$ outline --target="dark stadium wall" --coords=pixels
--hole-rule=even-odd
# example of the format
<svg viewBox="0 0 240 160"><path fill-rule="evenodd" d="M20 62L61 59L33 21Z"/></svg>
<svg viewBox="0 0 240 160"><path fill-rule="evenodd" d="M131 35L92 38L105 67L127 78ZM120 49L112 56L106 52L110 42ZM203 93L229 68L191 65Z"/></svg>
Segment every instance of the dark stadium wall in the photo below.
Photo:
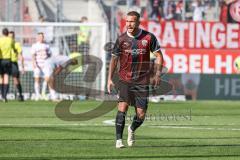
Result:
<svg viewBox="0 0 240 160"><path fill-rule="evenodd" d="M198 94L197 99L200 100L239 100L240 94L240 80L239 75L235 74L200 74L200 81L197 94ZM174 90L169 93L169 94L173 94L180 95L184 94L183 90L182 79L182 74L168 74L163 78L165 79L174 86Z"/></svg>

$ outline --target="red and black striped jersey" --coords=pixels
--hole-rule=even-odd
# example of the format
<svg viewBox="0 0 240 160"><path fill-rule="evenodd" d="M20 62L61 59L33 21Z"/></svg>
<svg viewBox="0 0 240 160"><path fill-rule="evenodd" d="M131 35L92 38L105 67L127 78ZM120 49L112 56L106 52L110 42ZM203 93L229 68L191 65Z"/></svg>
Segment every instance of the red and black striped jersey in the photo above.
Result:
<svg viewBox="0 0 240 160"><path fill-rule="evenodd" d="M148 83L149 79L148 73L150 72L150 52L154 53L160 50L160 46L155 36L151 33L144 30L140 30L138 34L135 36L130 35L128 32L126 32L119 36L115 43L114 48L114 50L112 55L115 56L119 57L120 64L119 73L119 78L124 81L127 82L131 83L144 84Z"/></svg>

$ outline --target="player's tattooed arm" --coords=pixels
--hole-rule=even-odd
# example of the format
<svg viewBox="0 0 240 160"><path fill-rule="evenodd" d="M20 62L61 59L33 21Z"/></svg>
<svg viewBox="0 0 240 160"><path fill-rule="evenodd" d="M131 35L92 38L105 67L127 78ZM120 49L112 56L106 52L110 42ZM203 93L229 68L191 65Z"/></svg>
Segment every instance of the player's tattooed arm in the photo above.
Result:
<svg viewBox="0 0 240 160"><path fill-rule="evenodd" d="M160 76L162 71L163 63L164 59L163 61L163 56L161 50L158 51L153 54L156 56L155 67L156 65L156 72L157 70L156 75Z"/></svg>
<svg viewBox="0 0 240 160"><path fill-rule="evenodd" d="M111 88L114 87L114 84L112 80L114 73L115 70L117 66L118 61L118 57L113 55L110 61L109 67L108 80L107 86L108 92L109 94L111 92Z"/></svg>
<svg viewBox="0 0 240 160"><path fill-rule="evenodd" d="M163 56L161 50L158 51L153 54L156 56L156 60L154 65L155 75L155 86L160 84L160 78L162 70L163 64Z"/></svg>

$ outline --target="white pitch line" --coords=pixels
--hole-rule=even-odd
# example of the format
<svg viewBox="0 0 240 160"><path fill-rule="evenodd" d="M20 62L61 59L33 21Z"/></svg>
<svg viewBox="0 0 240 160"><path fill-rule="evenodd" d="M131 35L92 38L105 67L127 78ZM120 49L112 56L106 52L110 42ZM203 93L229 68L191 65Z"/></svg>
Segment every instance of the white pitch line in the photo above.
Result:
<svg viewBox="0 0 240 160"><path fill-rule="evenodd" d="M44 123L38 124L0 124L0 127L55 127L60 126L64 127L67 126L65 127L70 126L114 126L115 124L115 120L113 119L111 120L107 120L103 121L103 123L102 124L98 123L91 123L87 124L83 123L78 123L62 124L48 124Z"/></svg>
<svg viewBox="0 0 240 160"><path fill-rule="evenodd" d="M111 126L115 125L115 120L113 119L111 120L106 120L102 122L105 124Z"/></svg>
<svg viewBox="0 0 240 160"><path fill-rule="evenodd" d="M103 124L94 123L90 124L79 123L63 124L43 124L45 123L39 124L0 124L0 127L59 127L57 126L63 127L80 126L114 126L115 124L115 120L113 119L109 120L107 120L103 121ZM152 128L157 128L174 129L183 129L200 130L222 130L227 131L225 130L232 131L240 131L240 128L218 128L202 127L178 126L157 126L147 125L145 124L144 126Z"/></svg>
<svg viewBox="0 0 240 160"><path fill-rule="evenodd" d="M211 128L207 127L209 128L197 127L192 127L178 126L150 126L148 127L155 128L165 128L170 129L168 128L173 129L186 129L201 130L227 130L236 131L240 131L240 128Z"/></svg>
<svg viewBox="0 0 240 160"><path fill-rule="evenodd" d="M240 128L212 128L206 127L208 128L200 127L195 127L179 126L158 126L146 125L145 123L144 127L145 126L153 128L165 128L170 129L168 128L173 129L185 129L200 130L227 130L236 131L240 131ZM114 120L115 121L114 119L110 120L107 120L103 121L103 123L109 125L109 126L113 126L115 124Z"/></svg>

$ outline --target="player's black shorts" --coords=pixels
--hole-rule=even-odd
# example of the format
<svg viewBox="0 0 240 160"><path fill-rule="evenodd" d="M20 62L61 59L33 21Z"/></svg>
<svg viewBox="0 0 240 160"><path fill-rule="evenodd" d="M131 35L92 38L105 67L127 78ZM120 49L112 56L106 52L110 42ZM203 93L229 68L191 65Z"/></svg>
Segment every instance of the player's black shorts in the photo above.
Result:
<svg viewBox="0 0 240 160"><path fill-rule="evenodd" d="M1 66L0 64L1 68L1 72L3 72L0 74L6 74L10 75L11 71L11 61L7 59L2 59L1 62Z"/></svg>
<svg viewBox="0 0 240 160"><path fill-rule="evenodd" d="M2 67L1 63L2 59L0 59L0 75L2 75Z"/></svg>
<svg viewBox="0 0 240 160"><path fill-rule="evenodd" d="M11 68L12 66L11 71L11 75L14 77L19 78L20 74L18 66L18 63L16 62L12 62L12 64Z"/></svg>
<svg viewBox="0 0 240 160"><path fill-rule="evenodd" d="M147 109L148 105L149 90L149 86L148 85L144 85L134 84L128 83L120 80L119 83L119 102L125 102L132 106L139 107L137 108Z"/></svg>

